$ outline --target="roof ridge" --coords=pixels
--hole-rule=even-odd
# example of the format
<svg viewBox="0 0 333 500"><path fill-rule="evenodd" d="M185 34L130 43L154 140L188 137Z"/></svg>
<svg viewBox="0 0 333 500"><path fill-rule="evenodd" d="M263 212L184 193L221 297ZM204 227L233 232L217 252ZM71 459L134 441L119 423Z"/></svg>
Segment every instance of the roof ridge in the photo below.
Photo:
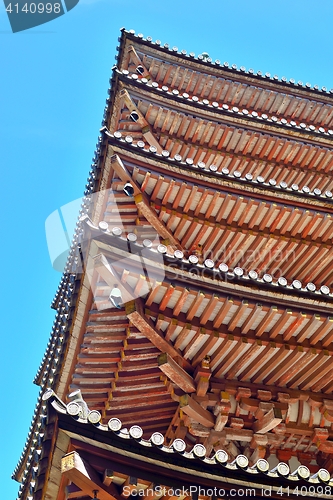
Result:
<svg viewBox="0 0 333 500"><path fill-rule="evenodd" d="M251 68L247 70L242 64L239 68L236 64L230 64L226 61L222 63L218 58L214 62L205 51L196 57L194 52L187 53L187 50L179 50L177 46L172 46L166 42L162 47L162 42L158 39L154 43L152 37L148 36L145 38L142 33L136 34L134 29L126 30L125 28L121 28L122 36L119 40L121 43L124 35L135 40L139 40L145 44L153 47L166 53L171 53L179 57L192 60L203 65L222 69L238 75L245 75L263 81L269 81L289 88L292 87L319 95L325 94L328 97L333 97L333 88L329 89L325 86L312 85L308 82L304 84L301 80L297 81L293 78L288 79L284 76L280 77L274 73L273 77L269 72L264 73L260 70L256 72Z"/></svg>

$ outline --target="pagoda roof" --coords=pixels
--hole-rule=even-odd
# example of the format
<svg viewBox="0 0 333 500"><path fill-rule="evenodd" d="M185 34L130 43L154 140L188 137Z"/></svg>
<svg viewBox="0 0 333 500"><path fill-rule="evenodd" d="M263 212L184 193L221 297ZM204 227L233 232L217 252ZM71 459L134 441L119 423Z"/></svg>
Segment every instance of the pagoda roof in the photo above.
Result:
<svg viewBox="0 0 333 500"><path fill-rule="evenodd" d="M140 57L145 70L144 76L148 77L165 85L176 85L180 91L197 94L203 98L215 100L222 97L227 97L228 102L234 106L252 107L256 105L262 113L282 114L286 117L290 116L300 123L307 118L314 123L328 125L332 123L332 106L333 89L329 90L325 87L320 88L316 85L312 86L308 83L296 82L292 77L289 81L284 77L280 78L276 75L264 74L260 71L256 73L251 69L247 70L243 65L239 69L235 64L223 63L219 60L214 61L200 53L196 58L194 53L189 53L174 46L172 47L167 44L163 46L159 40L154 43L150 36L146 38L141 34L136 35L133 30L128 31L123 28L118 49L117 65L122 69L122 64L124 60L128 62L127 56L124 57L125 46L132 44L134 49L130 59L133 66L138 64L136 56ZM302 98L305 102L301 103Z"/></svg>
<svg viewBox="0 0 333 500"><path fill-rule="evenodd" d="M278 497L279 493L286 494L292 486L291 497L302 485L305 490L312 484L311 496L316 496L316 484L320 495L320 485L332 486L333 482L328 471L323 469L312 475L307 466L301 465L294 471L283 461L273 467L264 459L259 459L253 466L249 466L249 462L246 456L239 454L231 460L227 451L221 449L214 454L212 458L207 458L204 445L194 445L190 451L186 451L186 443L180 438L173 441L172 446L165 446L163 434L156 432L151 434L148 440L144 438L142 428L136 424L126 429L118 418L111 418L106 425L101 423L101 414L95 410L90 411L84 400L64 404L50 389L42 396L58 415L58 428L70 437L77 452L85 451L84 457L98 468L96 455L104 459L104 464L114 463L112 473L114 482L121 489L128 483L129 475L133 476L135 471L141 479L132 483L145 488L152 483L151 477L155 477L155 485L159 472L159 484L176 487L181 485L187 487L198 483L207 488L215 486L228 489L232 487L261 489L267 487L271 492L270 496ZM47 431L39 446L44 457L43 446L48 448L49 437ZM120 466L127 463L127 471ZM333 498L333 495L325 494L326 498ZM60 444L59 448L64 449L64 444ZM103 487L107 493L107 487Z"/></svg>
<svg viewBox="0 0 333 500"><path fill-rule="evenodd" d="M293 135L300 137L306 137L311 141L320 143L328 140L333 135L333 131L329 128L317 127L311 124L302 122L298 123L291 119L287 119L282 116L269 115L255 111L250 111L246 108L241 108L227 104L222 101L218 102L209 100L195 95L191 95L186 92L181 93L177 88L169 88L168 86L160 84L147 78L138 79L136 73L131 73L127 70L120 70L114 66L114 71L119 80L131 86L134 94L136 90L140 89L140 95L142 99L141 92L149 88L150 94L150 102L154 103L154 96L159 96L169 103L170 108L177 108L180 102L185 111L195 113L199 116L208 111L215 115L215 122L218 118L227 122L238 123L245 123L250 127L257 129L264 128L273 133L278 133L282 135Z"/></svg>
<svg viewBox="0 0 333 500"><path fill-rule="evenodd" d="M222 262L231 267L236 264L263 272L281 273L290 281L295 279L313 281L317 287L330 286L332 278L332 250L329 244L333 231L331 217L332 203L328 194L303 193L294 186L274 185L263 178L252 179L248 176L233 175L226 171L213 172L202 163L198 165L175 158L170 159L144 149L141 144L129 143L118 135L117 140L113 140L111 149L121 155L128 171L132 171L139 186L150 198L150 202L170 231L171 237L177 239L179 248L187 254L195 251L199 242L202 246L204 256L211 256L217 268ZM254 247L258 253L256 260L245 252ZM320 262L313 266L314 255L321 256ZM278 249L280 257L278 265L274 257ZM241 248L245 256L239 261L239 255ZM132 161L135 155L136 165L133 170ZM227 250L232 240L232 252ZM121 196L119 192L119 206L121 210ZM133 212L135 212L135 204L133 200ZM309 203L303 202L305 197ZM289 261L292 254L293 262Z"/></svg>
<svg viewBox="0 0 333 500"><path fill-rule="evenodd" d="M232 170L255 172L260 176L263 172L278 180L292 183L296 176L302 185L310 184L312 188L321 186L324 191L330 183L328 175L332 167L331 135L327 133L321 136L311 130L295 129L284 124L277 124L271 120L266 123L263 119L252 118L238 111L219 109L185 99L180 95L158 93L155 103L150 94L157 90L150 86L151 82L147 80L147 84L140 84L140 98L132 88L117 94L116 103L122 111L117 122L120 131L125 130L138 140L145 140L142 130L145 125L151 127L153 133L158 137L161 148L169 151L171 155L190 156L195 162L204 161L207 165L214 164L220 169L228 167ZM140 119L136 123L131 120L130 112L134 110L139 113Z"/></svg>
<svg viewBox="0 0 333 500"><path fill-rule="evenodd" d="M323 463L333 454L332 338L333 263L332 256L332 148L333 124L332 91L321 90L213 62L205 54L197 58L122 29L117 66L113 70L109 96L78 223L63 276L52 305L57 311L50 339L35 380L48 395L38 400L26 445L14 475L26 485L40 447L40 432L47 414L46 399L50 398L67 423L67 408L52 391L64 399L69 390L80 390L96 416L94 441L113 433L107 423L120 417L126 427L143 423L142 446L151 449L150 435L154 430L165 434L165 456L174 456L173 442L184 442L186 450L181 459L190 462L196 450L205 448L207 457L199 463L218 470L217 452L226 446L234 464L225 466L231 477L241 455L235 442L245 449L251 465L245 467L244 478L258 474L255 465L269 447L271 454L279 451L306 460L310 468L320 468L312 462L319 456ZM134 256L128 270L122 262L131 248L142 253L154 273L150 276L140 271L141 257ZM122 293L131 298L113 309L109 297L116 278ZM89 418L77 419L75 433L88 426ZM131 441L133 436L118 429L120 439ZM127 182L134 196L123 194ZM296 476L287 474L287 480L295 481Z"/></svg>

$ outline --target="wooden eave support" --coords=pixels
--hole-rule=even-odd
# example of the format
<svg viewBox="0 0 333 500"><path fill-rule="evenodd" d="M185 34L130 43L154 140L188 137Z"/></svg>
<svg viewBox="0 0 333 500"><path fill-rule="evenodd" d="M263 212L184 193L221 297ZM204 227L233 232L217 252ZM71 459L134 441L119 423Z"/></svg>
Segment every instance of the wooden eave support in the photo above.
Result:
<svg viewBox="0 0 333 500"><path fill-rule="evenodd" d="M65 490L66 500L75 499L86 495L86 493L82 491L82 489L77 486L73 483L72 483L67 486L66 486Z"/></svg>
<svg viewBox="0 0 333 500"><path fill-rule="evenodd" d="M233 115L223 114L223 116L216 114L215 110L208 111L206 107L206 113L210 116L200 117L203 115L196 117L198 125L202 128L206 127L210 123L214 123L218 122L227 129L226 132L218 142L217 148L222 149L228 142L226 140L229 131L236 127L236 134L245 133L250 141L254 137L257 141L255 147L251 150L251 154L257 156L261 160L266 158L267 147L272 146L272 150L278 141L282 143L282 147L278 155L273 157L273 163L286 163L291 166L293 161L286 161L286 154L290 146L295 146L295 139L301 148L305 146L310 146L315 153L309 164L309 168L313 167L322 151L318 151L318 147L328 149L331 138L320 135L307 135L305 142L304 139L304 132L293 128L285 129L273 123L248 121L246 118ZM172 96L165 95L163 100L167 100L167 107L172 111L179 111L179 107ZM182 109L191 116L193 113L193 104L189 101L182 103ZM238 152L248 152L248 145L238 148ZM198 133L192 133L192 140L199 142ZM271 138L267 141L267 134L271 134ZM298 164L304 164L302 159ZM225 101L228 101L227 97L223 97ZM276 135L278 130L278 138ZM153 90L154 94L157 91Z"/></svg>
<svg viewBox="0 0 333 500"><path fill-rule="evenodd" d="M190 375L180 366L172 359L170 355L166 353L162 353L162 354L158 356L158 365L161 371L174 383L182 390L187 393L192 393L196 391L195 383Z"/></svg>
<svg viewBox="0 0 333 500"><path fill-rule="evenodd" d="M132 186L134 190L134 200L138 208L142 214L160 236L179 249L182 249L180 242L174 237L172 233L158 217L155 211L150 206L148 197L143 193L126 168L118 155L111 154L110 159L111 163L114 170L121 180L125 182L129 182Z"/></svg>
<svg viewBox="0 0 333 500"><path fill-rule="evenodd" d="M182 353L173 347L173 345L164 338L155 328L152 322L144 313L141 301L138 299L134 301L128 302L125 306L126 315L133 325L143 334L162 352L168 354L172 358L182 358L183 368L191 371L193 370L191 364L182 357Z"/></svg>
<svg viewBox="0 0 333 500"><path fill-rule="evenodd" d="M212 375L209 367L209 363L210 361L208 356L206 360L205 358L201 363L201 366L197 366L197 367L194 374L196 385L196 390L197 396L201 396L201 397L205 396L209 388L209 381Z"/></svg>
<svg viewBox="0 0 333 500"><path fill-rule="evenodd" d="M119 94L130 111L137 113L138 117L139 117L137 123L142 129L142 133L145 138L150 145L156 147L158 153L161 154L163 149L152 133L151 127L143 115L139 110L132 100L127 90L123 88Z"/></svg>
<svg viewBox="0 0 333 500"><path fill-rule="evenodd" d="M109 469L104 470L103 483L105 486L110 486L113 480L113 471Z"/></svg>
<svg viewBox="0 0 333 500"><path fill-rule="evenodd" d="M180 397L180 408L184 413L197 422L202 425L209 428L213 428L215 424L215 419L211 412L205 409L190 396L186 394Z"/></svg>
<svg viewBox="0 0 333 500"><path fill-rule="evenodd" d="M98 498L101 500L117 500L106 488L101 481L97 472L86 462L82 459L78 452L74 451L65 455L61 460L61 472L65 477L71 481L85 493L93 498L94 496L94 491L98 490Z"/></svg>
<svg viewBox="0 0 333 500"><path fill-rule="evenodd" d="M253 428L253 432L260 434L264 434L268 432L278 426L282 421L282 413L280 408L273 408L267 412L261 419L254 423Z"/></svg>
<svg viewBox="0 0 333 500"><path fill-rule="evenodd" d="M218 413L217 417L216 415L216 420L214 428L215 431L220 432L224 429L228 422L229 415L227 414L229 413Z"/></svg>
<svg viewBox="0 0 333 500"><path fill-rule="evenodd" d="M124 498L128 498L132 493L133 490L134 492L137 488L138 481L136 477L128 476L128 477L124 483L121 495Z"/></svg>
<svg viewBox="0 0 333 500"><path fill-rule="evenodd" d="M141 76L148 79L151 79L151 76L148 70L145 65L140 58L137 53L133 45L130 45L128 48L128 52L130 56L130 60L134 62L138 67L139 65L143 67L144 71Z"/></svg>
<svg viewBox="0 0 333 500"><path fill-rule="evenodd" d="M94 263L94 267L106 283L112 288L116 284L120 291L121 291L123 303L125 303L133 299L135 292L125 283L121 281L121 278L114 268L110 265L106 257L103 253L99 253L93 257Z"/></svg>
<svg viewBox="0 0 333 500"><path fill-rule="evenodd" d="M94 261L94 267L98 272L103 279L108 285L112 287L114 284L115 279L119 277L114 275L114 272L111 267L106 257L103 253L99 253L93 257Z"/></svg>
<svg viewBox="0 0 333 500"><path fill-rule="evenodd" d="M175 412L169 425L168 429L165 434L165 440L169 440L172 439L173 435L173 428L177 426L179 424L180 420L180 415L179 406L178 406Z"/></svg>

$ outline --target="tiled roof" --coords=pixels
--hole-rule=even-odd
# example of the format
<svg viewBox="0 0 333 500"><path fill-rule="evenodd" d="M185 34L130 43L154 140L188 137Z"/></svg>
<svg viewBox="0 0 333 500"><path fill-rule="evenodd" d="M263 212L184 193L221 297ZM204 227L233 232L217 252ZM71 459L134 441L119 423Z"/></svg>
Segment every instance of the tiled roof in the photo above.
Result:
<svg viewBox="0 0 333 500"><path fill-rule="evenodd" d="M109 434L115 434L125 441L132 440L142 445L142 454L145 455L147 448L158 448L165 453L165 461L172 461L172 454L180 454L189 460L200 459L206 464L214 468L222 466L228 471L240 469L248 473L250 477L257 474L265 474L269 477L274 478L282 477L294 483L297 481L306 481L312 484L316 484L320 483L333 485L333 478L331 479L329 472L325 469L321 469L315 474L311 474L307 466L301 465L294 471L290 471L289 465L283 462L278 463L278 465L271 469L267 460L263 459L259 459L254 466L249 467L249 459L244 455L240 454L231 462L227 452L222 449L216 451L212 457L207 457L205 447L201 444L194 445L191 450L186 451L187 446L183 440L178 438L173 441L170 447L164 446L164 436L158 432L153 433L149 440L143 439L143 429L138 425L131 426L130 429L123 428L122 423L118 418L111 418L106 425L100 423L101 419L101 413L95 410L90 411L87 405L83 400L73 401L65 405L56 395L52 390L48 390L43 396L43 400L49 402L58 413L70 415L80 425L89 425L94 427L99 430Z"/></svg>
<svg viewBox="0 0 333 500"><path fill-rule="evenodd" d="M192 60L197 62L203 65L203 71L207 71L208 67L220 68L238 77L242 75L247 75L260 81L269 81L291 89L296 88L311 92L318 95L325 95L332 96L333 92L333 88L329 89L324 86L313 85L308 82L304 83L300 80L296 81L293 77L288 80L285 76L280 77L276 74L272 75L268 72L259 71L255 72L252 68L247 69L242 65L238 67L236 64L231 64L227 61L223 62L218 59L214 60L205 52L196 56L193 52L188 53L185 49L181 50L176 46L166 43L162 44L160 40L153 41L152 37L148 36L146 37L141 33L136 34L134 30L128 30L121 28L122 33L131 39L141 41L139 42L157 49L162 52L172 54L185 61ZM119 55L115 59L119 62ZM123 38L119 38L119 41L122 42Z"/></svg>

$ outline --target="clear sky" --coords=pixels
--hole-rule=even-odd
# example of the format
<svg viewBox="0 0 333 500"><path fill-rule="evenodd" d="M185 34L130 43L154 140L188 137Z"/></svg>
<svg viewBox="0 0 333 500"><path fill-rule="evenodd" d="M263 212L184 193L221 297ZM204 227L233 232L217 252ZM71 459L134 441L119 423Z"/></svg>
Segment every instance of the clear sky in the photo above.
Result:
<svg viewBox="0 0 333 500"><path fill-rule="evenodd" d="M52 269L48 255L44 231L45 220L51 212L82 195L99 131L120 29L123 26L197 54L207 51L212 58L322 86L333 88L332 38L333 0L207 0L203 1L165 0L80 0L79 4L69 13L51 22L24 32L12 34L3 4L0 5L0 149L2 187L1 206L2 243L0 248L2 265L1 302L2 347L1 351L1 425L1 498L14 500L19 486L9 478L22 452L39 390L32 383L48 340L54 317L50 305L61 275Z"/></svg>

